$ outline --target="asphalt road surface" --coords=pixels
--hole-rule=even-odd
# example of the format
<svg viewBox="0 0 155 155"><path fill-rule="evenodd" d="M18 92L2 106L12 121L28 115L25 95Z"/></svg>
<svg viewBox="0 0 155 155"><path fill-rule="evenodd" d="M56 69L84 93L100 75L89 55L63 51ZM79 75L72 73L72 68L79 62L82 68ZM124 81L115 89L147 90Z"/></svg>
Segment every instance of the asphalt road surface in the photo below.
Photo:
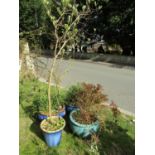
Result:
<svg viewBox="0 0 155 155"><path fill-rule="evenodd" d="M86 82L96 84L98 83L102 85L105 92L108 96L110 104L111 100L115 101L118 106L122 109L132 114L136 113L135 112L135 71L133 67L128 67L124 66L105 63L101 63L85 61L73 60L59 60L57 66L58 66L55 75L59 75L60 76L62 81L61 86L66 87L68 87L79 82ZM43 79L47 80L48 70L49 69L51 64L51 59L49 58L42 57L35 59L35 65L37 69L39 77Z"/></svg>

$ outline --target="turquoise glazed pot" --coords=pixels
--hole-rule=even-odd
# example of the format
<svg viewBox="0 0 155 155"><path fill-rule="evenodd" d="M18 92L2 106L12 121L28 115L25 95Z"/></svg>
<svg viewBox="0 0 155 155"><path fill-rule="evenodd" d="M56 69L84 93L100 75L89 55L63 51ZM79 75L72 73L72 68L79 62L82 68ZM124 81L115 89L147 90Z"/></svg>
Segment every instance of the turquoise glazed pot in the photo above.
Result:
<svg viewBox="0 0 155 155"><path fill-rule="evenodd" d="M73 113L76 113L77 111L78 110L75 110L71 111L71 112L69 116L69 120L70 126L73 132L74 133L79 136L83 138L85 138L91 135L92 135L92 134L97 132L99 128L99 122L98 120L95 122L91 124L81 124L77 122L76 121L73 117Z"/></svg>

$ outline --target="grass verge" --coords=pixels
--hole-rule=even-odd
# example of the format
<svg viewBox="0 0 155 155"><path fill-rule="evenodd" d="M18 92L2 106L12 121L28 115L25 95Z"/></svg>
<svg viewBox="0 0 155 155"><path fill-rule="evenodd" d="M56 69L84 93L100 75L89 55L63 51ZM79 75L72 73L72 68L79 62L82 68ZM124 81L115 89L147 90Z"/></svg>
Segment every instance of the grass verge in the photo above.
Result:
<svg viewBox="0 0 155 155"><path fill-rule="evenodd" d="M95 110L99 109L97 114L99 119L103 122L103 129L102 127L98 134L99 142L94 144L90 139L82 139L73 134L69 128L68 123L64 131L63 130L62 138L61 142L59 146L54 148L49 148L46 144L39 126L39 122L37 122L31 114L31 107L33 103L34 96L37 94L38 90L43 92L47 90L47 85L36 80L31 79L31 80L20 81L20 102L19 109L20 113L19 124L20 122L19 141L20 155L98 155L135 155L135 125L133 121L133 117L122 114L119 115L117 124L115 123L112 112L109 108L102 105L98 105L97 107L91 107Z"/></svg>

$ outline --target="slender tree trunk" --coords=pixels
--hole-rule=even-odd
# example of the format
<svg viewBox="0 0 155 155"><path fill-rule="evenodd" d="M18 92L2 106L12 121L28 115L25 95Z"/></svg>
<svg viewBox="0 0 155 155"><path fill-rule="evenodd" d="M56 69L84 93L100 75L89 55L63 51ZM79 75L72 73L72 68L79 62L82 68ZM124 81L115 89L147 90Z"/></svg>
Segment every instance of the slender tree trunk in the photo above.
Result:
<svg viewBox="0 0 155 155"><path fill-rule="evenodd" d="M51 116L51 86L52 78L53 74L56 61L57 57L54 57L54 58L51 68L49 76L48 87L48 104L49 112L49 116Z"/></svg>
<svg viewBox="0 0 155 155"><path fill-rule="evenodd" d="M57 58L61 53L62 50L65 46L68 41L69 40L66 40L61 47L58 52L54 57L54 58L51 68L49 75L48 88L48 104L49 112L49 116L51 116L51 86L52 78L55 66ZM55 49L54 53L56 53L58 42L58 40L55 47Z"/></svg>

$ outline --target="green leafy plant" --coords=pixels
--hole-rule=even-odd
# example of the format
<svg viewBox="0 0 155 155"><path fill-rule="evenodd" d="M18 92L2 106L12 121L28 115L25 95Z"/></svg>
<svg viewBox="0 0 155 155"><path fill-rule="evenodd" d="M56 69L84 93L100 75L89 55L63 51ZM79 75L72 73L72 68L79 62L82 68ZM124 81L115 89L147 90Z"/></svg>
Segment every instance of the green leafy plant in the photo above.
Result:
<svg viewBox="0 0 155 155"><path fill-rule="evenodd" d="M47 95L43 94L41 95L37 95L34 100L33 103L34 112L40 112L47 113L48 109L48 105L47 104L48 100L47 99Z"/></svg>
<svg viewBox="0 0 155 155"><path fill-rule="evenodd" d="M81 87L80 83L77 84L70 87L69 88L67 91L65 101L66 105L69 105L67 104L72 105L76 105L77 100L77 96L82 90L82 85Z"/></svg>
<svg viewBox="0 0 155 155"><path fill-rule="evenodd" d="M40 91L35 97L33 103L34 112L42 112L44 114L48 115L48 96L47 91ZM56 95L58 95L57 93L57 89L56 87L52 87L52 91L53 93L51 97L51 101L52 107L51 112L52 110L52 115L56 113L60 110L61 110L65 102L65 95L66 91L64 90L59 90L60 92L59 91L59 96Z"/></svg>
<svg viewBox="0 0 155 155"><path fill-rule="evenodd" d="M19 96L19 103L22 104L23 107L26 108L31 105L32 115L36 113L41 112L48 115L48 103L47 84L40 82L35 78L26 76L27 77L23 76L25 77L20 77L19 90L20 91ZM51 109L53 114L59 111L59 110L63 110L60 108L63 107L65 103L66 90L62 88L59 89L59 94L57 97L57 89L55 86L51 86L52 91L53 93L51 97L51 99L52 109ZM59 101L59 102L57 101L58 99Z"/></svg>

